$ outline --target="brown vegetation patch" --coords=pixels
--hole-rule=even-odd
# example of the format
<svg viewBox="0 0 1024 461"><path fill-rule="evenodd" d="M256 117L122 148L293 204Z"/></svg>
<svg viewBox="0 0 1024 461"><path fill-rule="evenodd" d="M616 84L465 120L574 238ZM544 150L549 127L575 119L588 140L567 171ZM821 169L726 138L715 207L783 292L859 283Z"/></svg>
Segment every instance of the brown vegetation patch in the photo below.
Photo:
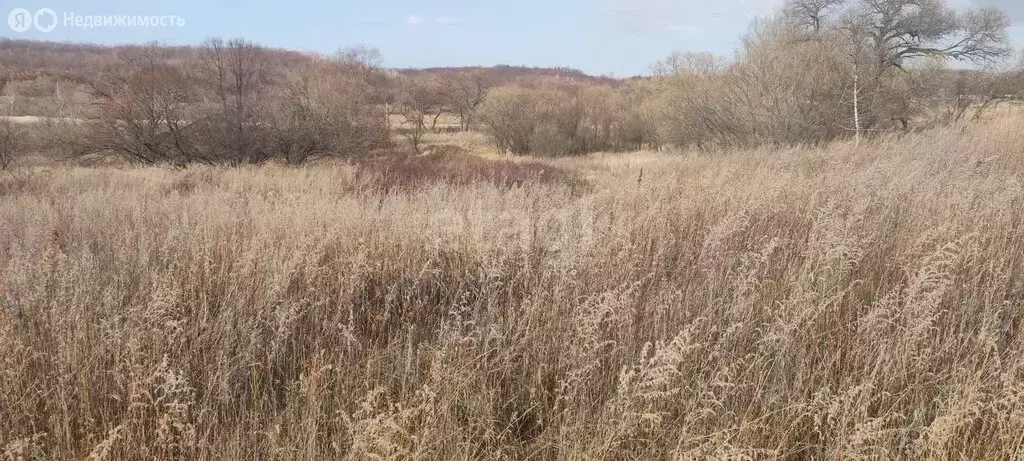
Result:
<svg viewBox="0 0 1024 461"><path fill-rule="evenodd" d="M588 173L594 186L586 195L570 196L534 177L554 171L546 162L494 161L453 153L308 167L60 168L12 171L27 178L15 194L0 194L0 459L1018 459L1024 418L1022 317L1024 132L1020 120L878 141L782 151L757 150L708 155L595 156L557 162ZM468 184L413 193L362 193L383 177L400 191L414 184Z"/></svg>
<svg viewBox="0 0 1024 461"><path fill-rule="evenodd" d="M576 173L539 161L527 160L523 161L495 160L469 155L461 155L444 152L438 154L414 156L392 155L375 158L360 163L358 176L366 179L372 187L386 192L396 190L411 191L437 185L465 186L482 183L491 184L500 188L518 188L529 184L560 185L569 188L574 194L586 191L588 183Z"/></svg>

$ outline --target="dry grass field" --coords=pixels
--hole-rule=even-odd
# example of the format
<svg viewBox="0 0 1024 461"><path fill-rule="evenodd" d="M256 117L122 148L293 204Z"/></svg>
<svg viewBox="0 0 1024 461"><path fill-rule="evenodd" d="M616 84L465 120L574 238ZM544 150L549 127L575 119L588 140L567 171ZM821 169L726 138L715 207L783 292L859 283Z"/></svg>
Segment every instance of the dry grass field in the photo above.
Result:
<svg viewBox="0 0 1024 461"><path fill-rule="evenodd" d="M805 459L1022 459L1024 450L1024 121L1007 119L865 143L816 148L707 154L609 154L516 164L477 160L470 167L400 168L415 187L380 187L380 178L395 169L327 163L304 166L154 168L49 166L0 174L0 450L4 459Z"/></svg>

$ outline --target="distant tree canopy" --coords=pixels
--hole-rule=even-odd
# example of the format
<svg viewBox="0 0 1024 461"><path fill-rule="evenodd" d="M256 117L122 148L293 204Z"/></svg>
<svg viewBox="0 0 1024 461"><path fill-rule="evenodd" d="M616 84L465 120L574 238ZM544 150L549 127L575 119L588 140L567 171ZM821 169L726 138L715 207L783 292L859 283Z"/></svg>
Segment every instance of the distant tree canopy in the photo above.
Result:
<svg viewBox="0 0 1024 461"><path fill-rule="evenodd" d="M901 69L911 60L924 57L947 58L978 64L990 62L1007 57L1011 51L1008 35L1009 19L1003 11L987 8L956 11L943 0L789 0L783 12L784 18L811 37L826 40L851 57L856 63L878 73L894 68Z"/></svg>
<svg viewBox="0 0 1024 461"><path fill-rule="evenodd" d="M650 70L653 75L657 77L675 77L687 75L710 75L719 72L726 67L727 63L724 58L709 52L678 52L673 52L665 59L654 63L650 66Z"/></svg>
<svg viewBox="0 0 1024 461"><path fill-rule="evenodd" d="M950 59L980 66L1001 63L1010 53L1007 16L995 9L955 10L942 0L789 0L777 16L755 22L745 39L742 53L729 65L704 54L675 54L654 66L653 73L664 81L660 101L661 139L669 144L698 146L815 143L846 137L861 132L908 128L913 123L925 124L959 120L970 105L985 108L985 102L1012 91L1013 72L953 71L944 66Z"/></svg>
<svg viewBox="0 0 1024 461"><path fill-rule="evenodd" d="M386 120L370 100L373 93L365 69L351 67L347 61L331 58L311 61L286 73L274 66L266 49L245 40L224 41L216 39L205 43L191 59L175 64L164 49L153 47L125 52L120 62L101 73L89 86L97 108L88 115L81 137L73 141L80 153L114 153L141 163L206 164L256 163L275 158L296 164L320 156L357 155L390 145Z"/></svg>
<svg viewBox="0 0 1024 461"><path fill-rule="evenodd" d="M626 79L590 76L571 68L546 69L510 66L391 70L377 49L364 45L345 48L330 56L271 49L242 40L211 40L198 47L127 46L115 48L7 40L0 40L0 88L7 96L8 114L57 116L84 120L82 135L73 140L76 151L114 153L141 163L254 163L276 158L296 163L323 156L357 156L394 147L418 154L430 132L479 130L487 135L499 151L519 155L565 155L664 147L707 149L741 146L810 144L977 118L1006 98L1024 94L1024 63L1006 68L1010 52L1007 15L993 8L955 9L945 0L788 0L774 16L753 21L736 55L729 59L706 52L674 52L650 66L650 77Z"/></svg>

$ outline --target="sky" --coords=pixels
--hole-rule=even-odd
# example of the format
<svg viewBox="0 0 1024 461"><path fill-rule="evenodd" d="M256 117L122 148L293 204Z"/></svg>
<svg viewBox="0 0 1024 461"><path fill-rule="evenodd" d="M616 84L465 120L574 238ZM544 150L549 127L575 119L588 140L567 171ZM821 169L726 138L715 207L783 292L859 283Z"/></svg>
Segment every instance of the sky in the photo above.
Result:
<svg viewBox="0 0 1024 461"><path fill-rule="evenodd" d="M631 76L645 73L649 64L675 51L709 51L731 57L740 46L740 38L754 18L774 12L784 0L396 0L337 0L330 2L301 0L0 0L0 37L111 44L158 42L169 44L197 44L210 37L243 38L268 46L325 53L360 44L378 47L387 67L428 67L507 64L547 67L573 67L594 75ZM1016 23L1024 25L1024 0L949 0L954 7L985 6L1006 9ZM164 18L154 26L117 25L117 16L155 16ZM96 27L84 27L92 16L109 17L114 22ZM1017 46L1024 45L1024 27L1014 27L1010 32Z"/></svg>

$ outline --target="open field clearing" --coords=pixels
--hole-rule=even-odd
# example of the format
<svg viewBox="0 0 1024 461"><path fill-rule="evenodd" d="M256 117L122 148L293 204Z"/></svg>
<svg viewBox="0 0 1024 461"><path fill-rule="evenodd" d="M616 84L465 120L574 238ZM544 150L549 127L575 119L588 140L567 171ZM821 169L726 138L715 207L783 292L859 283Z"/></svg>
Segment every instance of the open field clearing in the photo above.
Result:
<svg viewBox="0 0 1024 461"><path fill-rule="evenodd" d="M1019 1L909 0L638 1L558 2L274 2L246 5L244 22L231 2L178 1L156 12L143 5L57 5L9 10L0 42L0 461L71 460L721 460L973 460L1024 461L1024 48Z"/></svg>
<svg viewBox="0 0 1024 461"><path fill-rule="evenodd" d="M1007 119L862 144L840 143L826 149L759 150L710 155L623 154L534 161L515 167L479 159L463 169L385 168L329 163L298 167L275 166L162 168L34 167L0 175L0 445L7 459L862 459L1019 459L1024 451L1024 182L1024 121ZM380 175L398 170L414 187L381 188Z"/></svg>

